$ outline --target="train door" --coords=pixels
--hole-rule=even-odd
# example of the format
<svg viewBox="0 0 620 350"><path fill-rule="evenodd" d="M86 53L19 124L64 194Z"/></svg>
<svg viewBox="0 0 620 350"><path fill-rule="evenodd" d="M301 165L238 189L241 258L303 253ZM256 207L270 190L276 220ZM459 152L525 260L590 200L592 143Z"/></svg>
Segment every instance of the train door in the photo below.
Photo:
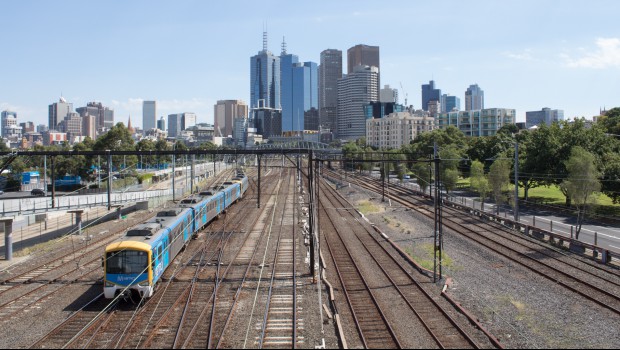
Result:
<svg viewBox="0 0 620 350"><path fill-rule="evenodd" d="M202 214L202 226L205 226L208 222L207 207L207 203L205 202L204 201L201 208Z"/></svg>
<svg viewBox="0 0 620 350"><path fill-rule="evenodd" d="M189 235L190 229L190 223L189 223L187 215L185 215L182 220L180 224L182 225L181 228L184 235L184 241L188 241L190 237L190 233ZM192 212L190 209L190 213Z"/></svg>
<svg viewBox="0 0 620 350"><path fill-rule="evenodd" d="M163 245L163 241L161 241L155 245L153 249L152 255L152 259L153 279L158 280L164 269L164 264Z"/></svg>

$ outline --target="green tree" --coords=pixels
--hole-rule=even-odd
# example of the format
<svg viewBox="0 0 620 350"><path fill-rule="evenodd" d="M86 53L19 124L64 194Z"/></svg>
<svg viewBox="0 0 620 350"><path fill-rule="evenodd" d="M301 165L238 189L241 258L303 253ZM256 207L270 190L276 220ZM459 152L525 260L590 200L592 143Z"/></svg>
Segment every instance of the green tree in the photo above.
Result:
<svg viewBox="0 0 620 350"><path fill-rule="evenodd" d="M577 210L576 240L579 236L586 214L587 208L596 201L594 194L600 191L601 185L599 178L601 174L598 170L596 164L596 158L593 154L578 146L572 149L570 158L565 163L568 173L568 177L563 182L561 186L571 199Z"/></svg>
<svg viewBox="0 0 620 350"><path fill-rule="evenodd" d="M598 121L598 124L602 125L605 129L607 133L614 134L620 134L620 107L616 107L608 111L605 116L601 116Z"/></svg>
<svg viewBox="0 0 620 350"><path fill-rule="evenodd" d="M489 181L485 175L484 168L484 164L479 161L474 161L471 166L470 177L470 183L471 189L479 194L483 204L491 189Z"/></svg>
<svg viewBox="0 0 620 350"><path fill-rule="evenodd" d="M510 183L510 176L511 166L509 161L505 159L497 159L491 166L490 171L488 177L490 185L496 204L497 210L497 214L499 214L499 207L508 199L505 193Z"/></svg>
<svg viewBox="0 0 620 350"><path fill-rule="evenodd" d="M123 123L119 123L114 126L105 134L99 137L96 141L93 147L93 150L106 151L106 150L115 151L135 151L135 143L127 128ZM137 164L137 156L114 156L111 163L116 167L121 164Z"/></svg>
<svg viewBox="0 0 620 350"><path fill-rule="evenodd" d="M620 203L620 152L615 151L605 154L602 159L603 169L603 177L604 181L602 185L602 192L612 199L613 203L616 204Z"/></svg>
<svg viewBox="0 0 620 350"><path fill-rule="evenodd" d="M425 162L425 159L421 159L421 161L413 164L412 169L413 173L422 192L425 193L426 189L432 187L430 186L432 179L432 168L431 170L432 163Z"/></svg>

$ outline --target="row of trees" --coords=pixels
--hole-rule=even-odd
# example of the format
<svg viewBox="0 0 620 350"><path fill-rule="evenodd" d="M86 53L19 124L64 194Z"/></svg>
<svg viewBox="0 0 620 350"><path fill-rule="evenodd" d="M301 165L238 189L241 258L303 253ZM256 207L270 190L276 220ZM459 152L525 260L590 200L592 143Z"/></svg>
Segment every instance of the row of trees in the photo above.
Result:
<svg viewBox="0 0 620 350"><path fill-rule="evenodd" d="M536 129L519 131L514 125L503 127L496 136L488 137L467 138L458 128L452 127L422 134L414 141L398 150L391 150L386 156L390 159L389 168L398 170L399 175L410 170L424 190L431 181L433 176L428 161L433 158L436 144L441 161L440 177L446 191L450 192L455 188L459 178L469 178L472 189L484 199L490 195L499 203L511 199L510 184L514 184L514 160L515 144L519 146L519 186L524 189L526 201L530 189L543 186L558 186L566 198L566 206L577 206L579 221L583 219L587 205L591 201L593 193L602 192L611 198L614 203L620 203L620 108L613 108L597 123L590 125L583 119L540 126ZM343 146L344 157L351 160L349 166L364 170L372 169L376 164L354 163L358 159L377 159L376 150L366 146L364 138L355 143L349 143Z"/></svg>
<svg viewBox="0 0 620 350"><path fill-rule="evenodd" d="M55 146L44 146L36 145L32 150L37 151L103 151L107 150L118 151L166 151L174 149L183 150L189 149L183 142L179 141L175 144L170 144L164 140L154 141L145 139L136 143L124 123L118 123L108 132L100 137L95 141L87 137L84 142L77 143L72 146L66 144ZM100 166L98 157L81 156L56 156L54 160L57 176L72 175L78 175L85 179L93 180L93 168ZM113 156L112 163L115 169L127 169L128 173L135 175L135 166L140 162L147 165L165 164L171 161L170 156L145 156L140 159L136 156ZM44 156L34 157L19 157L11 163L9 168L12 174L20 174L25 171L43 168ZM206 150L218 149L213 143L205 143L199 147ZM0 143L0 151L9 151L5 144ZM108 160L101 158L102 169ZM51 172L48 158L48 177Z"/></svg>

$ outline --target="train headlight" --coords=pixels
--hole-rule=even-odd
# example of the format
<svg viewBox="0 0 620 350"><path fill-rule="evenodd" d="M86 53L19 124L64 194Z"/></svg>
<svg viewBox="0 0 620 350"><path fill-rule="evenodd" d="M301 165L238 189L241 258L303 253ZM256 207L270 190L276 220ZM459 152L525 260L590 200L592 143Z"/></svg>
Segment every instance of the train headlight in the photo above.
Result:
<svg viewBox="0 0 620 350"><path fill-rule="evenodd" d="M115 285L116 284L106 281L105 283L105 287L108 288L114 287Z"/></svg>

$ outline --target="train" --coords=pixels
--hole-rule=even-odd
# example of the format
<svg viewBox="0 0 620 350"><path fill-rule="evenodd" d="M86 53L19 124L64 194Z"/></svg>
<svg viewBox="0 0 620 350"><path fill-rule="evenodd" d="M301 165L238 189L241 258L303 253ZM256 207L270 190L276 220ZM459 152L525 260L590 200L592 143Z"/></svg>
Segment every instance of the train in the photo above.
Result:
<svg viewBox="0 0 620 350"><path fill-rule="evenodd" d="M155 217L128 229L123 236L114 242L106 246L103 259L104 277L104 298L113 299L119 296L147 298L152 297L164 272L193 237L232 205L243 197L249 186L249 180L242 170L237 170L235 177L230 180L214 186L207 190L181 200L178 204L157 213Z"/></svg>

